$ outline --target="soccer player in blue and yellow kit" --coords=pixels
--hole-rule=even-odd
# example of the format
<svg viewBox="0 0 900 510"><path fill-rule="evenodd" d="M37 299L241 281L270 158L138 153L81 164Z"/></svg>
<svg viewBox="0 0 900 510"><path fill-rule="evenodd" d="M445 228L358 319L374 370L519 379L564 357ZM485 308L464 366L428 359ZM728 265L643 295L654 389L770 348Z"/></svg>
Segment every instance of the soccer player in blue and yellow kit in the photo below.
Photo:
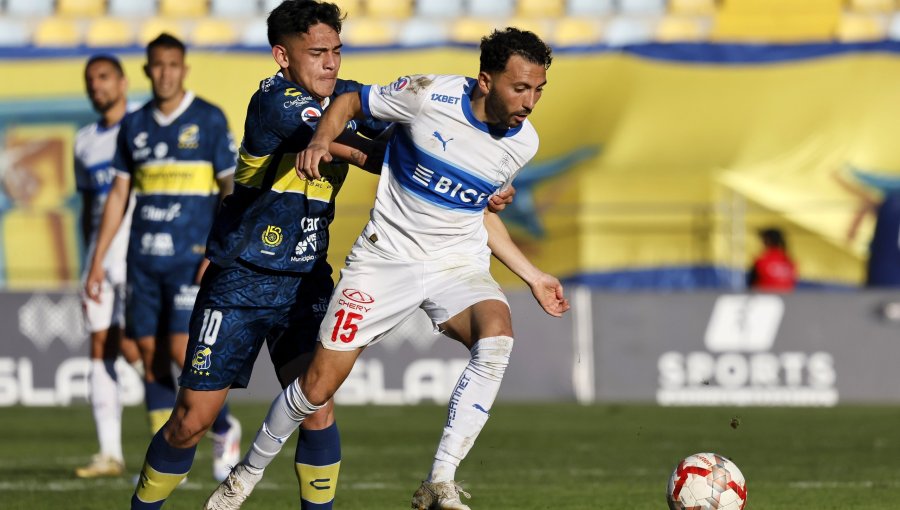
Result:
<svg viewBox="0 0 900 510"><path fill-rule="evenodd" d="M87 296L97 301L104 277L103 261L126 211L130 193L135 200L127 257L126 336L137 340L145 366L147 408L160 410L151 420L154 431L164 423L174 405L174 393L158 380L152 367L158 330L167 330L171 358L180 364L184 364L190 316L198 288L199 279L208 263L204 257L205 243L221 196L231 191L236 157L234 145L223 111L183 88L187 70L184 44L166 33L148 43L145 72L151 81L154 99L122 119L112 165L115 175L104 209L91 266L85 284ZM214 477L223 479L239 453L240 426L225 410L220 414L214 427Z"/></svg>

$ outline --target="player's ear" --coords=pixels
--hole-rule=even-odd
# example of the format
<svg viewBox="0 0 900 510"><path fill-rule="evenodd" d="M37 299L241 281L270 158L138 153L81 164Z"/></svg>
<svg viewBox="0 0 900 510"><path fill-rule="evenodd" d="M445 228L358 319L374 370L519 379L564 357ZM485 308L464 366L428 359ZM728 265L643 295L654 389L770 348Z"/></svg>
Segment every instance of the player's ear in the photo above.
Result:
<svg viewBox="0 0 900 510"><path fill-rule="evenodd" d="M287 53L287 49L281 45L274 45L272 48L272 54L273 58L276 62L281 68L287 68L289 65L289 61Z"/></svg>
<svg viewBox="0 0 900 510"><path fill-rule="evenodd" d="M482 93L487 94L490 92L492 85L492 77L488 73L484 71L480 71L478 75L477 80L479 88Z"/></svg>

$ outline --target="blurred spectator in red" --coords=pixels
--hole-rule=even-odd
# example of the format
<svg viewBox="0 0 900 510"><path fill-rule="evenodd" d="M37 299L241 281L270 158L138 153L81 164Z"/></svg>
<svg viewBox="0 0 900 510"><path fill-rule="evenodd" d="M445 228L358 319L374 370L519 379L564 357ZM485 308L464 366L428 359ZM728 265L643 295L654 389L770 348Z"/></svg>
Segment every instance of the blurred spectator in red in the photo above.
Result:
<svg viewBox="0 0 900 510"><path fill-rule="evenodd" d="M760 238L764 246L764 250L755 260L748 274L748 287L753 290L775 292L788 292L793 290L796 285L796 271L794 263L788 255L784 236L781 230L776 228L766 228L759 232Z"/></svg>

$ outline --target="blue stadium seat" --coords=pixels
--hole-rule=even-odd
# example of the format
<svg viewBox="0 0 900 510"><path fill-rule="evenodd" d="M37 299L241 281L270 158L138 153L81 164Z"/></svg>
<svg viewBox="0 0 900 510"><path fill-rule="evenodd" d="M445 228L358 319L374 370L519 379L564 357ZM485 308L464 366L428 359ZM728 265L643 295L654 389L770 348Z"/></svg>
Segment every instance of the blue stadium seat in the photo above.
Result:
<svg viewBox="0 0 900 510"><path fill-rule="evenodd" d="M615 10L613 0L568 0L567 5L567 11L568 15L573 17L586 16L604 16L612 14Z"/></svg>
<svg viewBox="0 0 900 510"><path fill-rule="evenodd" d="M619 13L626 15L661 15L666 13L666 0L618 0Z"/></svg>
<svg viewBox="0 0 900 510"><path fill-rule="evenodd" d="M218 17L241 18L247 19L260 13L258 2L254 0L211 0L210 5L210 15Z"/></svg>
<svg viewBox="0 0 900 510"><path fill-rule="evenodd" d="M434 18L454 18L462 16L464 12L463 5L463 0L417 0L415 6L415 13L417 17Z"/></svg>
<svg viewBox="0 0 900 510"><path fill-rule="evenodd" d="M45 17L54 14L54 0L6 0L6 14L15 17Z"/></svg>
<svg viewBox="0 0 900 510"><path fill-rule="evenodd" d="M157 12L156 0L109 0L108 9L108 14L112 16L117 16L139 18L143 18L155 16Z"/></svg>
<svg viewBox="0 0 900 510"><path fill-rule="evenodd" d="M470 0L468 7L468 15L475 17L484 17L503 18L512 16L515 11L515 0L494 0L486 1Z"/></svg>
<svg viewBox="0 0 900 510"><path fill-rule="evenodd" d="M412 46L430 44L442 43L450 39L449 23L431 18L414 17L405 22L399 33L398 39L398 43L405 46Z"/></svg>
<svg viewBox="0 0 900 510"><path fill-rule="evenodd" d="M650 17L637 17L619 16L610 21L606 28L603 39L605 43L611 46L623 46L651 42L654 38L658 19Z"/></svg>

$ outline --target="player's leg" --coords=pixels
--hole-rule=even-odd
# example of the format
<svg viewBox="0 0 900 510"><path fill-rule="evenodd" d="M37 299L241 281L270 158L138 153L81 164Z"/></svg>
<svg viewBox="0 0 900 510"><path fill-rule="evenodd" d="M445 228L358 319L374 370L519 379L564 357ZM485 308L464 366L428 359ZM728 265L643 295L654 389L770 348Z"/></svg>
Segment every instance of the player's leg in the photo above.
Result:
<svg viewBox="0 0 900 510"><path fill-rule="evenodd" d="M426 309L434 320L445 314L451 317L439 325L444 334L459 341L469 348L471 357L452 392L448 406L448 415L429 475L413 497L412 507L420 509L435 508L465 510L469 508L459 500L460 488L455 482L457 468L470 450L487 421L509 362L513 341L510 311L505 298L488 273L475 267L436 276L433 284L439 290L426 303Z"/></svg>
<svg viewBox="0 0 900 510"><path fill-rule="evenodd" d="M188 348L188 332L192 311L200 288L195 283L197 268L186 264L184 267L172 271L164 284L165 303L169 303L171 312L169 324L170 332L170 352L172 360L183 370L185 363L186 352ZM227 402L220 408L212 427L210 437L213 444L213 462L212 469L214 479L221 482L240 458L240 447L241 429L239 421L231 415Z"/></svg>
<svg viewBox="0 0 900 510"><path fill-rule="evenodd" d="M100 452L93 456L89 464L76 469L76 477L85 478L122 475L124 469L124 463L121 440L121 422L122 406L119 396L118 379L115 368L120 334L119 321L112 322L115 311L115 291L111 282L105 281L101 287L99 303L87 299L83 300L86 323L90 332L91 344L91 364L89 382L89 395L99 443Z"/></svg>

